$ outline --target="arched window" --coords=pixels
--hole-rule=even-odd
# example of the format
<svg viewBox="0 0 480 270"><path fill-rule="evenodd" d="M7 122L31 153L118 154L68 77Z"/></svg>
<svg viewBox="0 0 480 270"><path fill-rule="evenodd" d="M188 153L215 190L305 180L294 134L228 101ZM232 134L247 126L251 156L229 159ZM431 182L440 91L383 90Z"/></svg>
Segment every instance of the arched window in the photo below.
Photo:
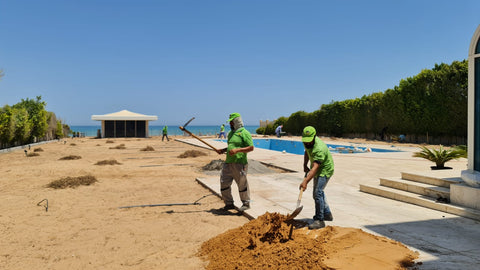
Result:
<svg viewBox="0 0 480 270"><path fill-rule="evenodd" d="M469 169L472 169L476 171L480 171L480 25L475 32L471 42L469 56L469 99L473 98L473 100L470 104L474 107L469 109L469 114L473 113L473 117L469 116L469 125L472 125L472 133L469 132L470 141L469 146Z"/></svg>
<svg viewBox="0 0 480 270"><path fill-rule="evenodd" d="M475 54L480 54L480 39L479 40L478 38L477 43L475 51Z"/></svg>

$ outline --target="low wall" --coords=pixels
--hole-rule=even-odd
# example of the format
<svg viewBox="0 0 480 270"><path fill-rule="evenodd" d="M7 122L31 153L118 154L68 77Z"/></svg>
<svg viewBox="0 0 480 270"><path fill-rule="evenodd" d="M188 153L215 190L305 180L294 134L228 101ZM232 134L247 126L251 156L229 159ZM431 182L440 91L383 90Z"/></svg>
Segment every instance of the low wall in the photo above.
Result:
<svg viewBox="0 0 480 270"><path fill-rule="evenodd" d="M471 187L465 184L451 184L450 187L450 199L451 203L452 203L480 210L480 188Z"/></svg>
<svg viewBox="0 0 480 270"><path fill-rule="evenodd" d="M45 141L23 145L14 147L6 148L0 150L0 154L12 152L14 151L23 149L34 146L49 143L55 141L59 141L57 140L48 140L50 141Z"/></svg>

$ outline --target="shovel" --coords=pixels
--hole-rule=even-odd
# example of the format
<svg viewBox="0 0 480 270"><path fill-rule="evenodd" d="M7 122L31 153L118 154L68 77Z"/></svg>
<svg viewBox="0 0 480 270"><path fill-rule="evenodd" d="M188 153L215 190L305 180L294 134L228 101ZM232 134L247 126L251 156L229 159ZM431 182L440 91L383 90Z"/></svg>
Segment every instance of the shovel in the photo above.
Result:
<svg viewBox="0 0 480 270"><path fill-rule="evenodd" d="M288 216L287 217L286 221L294 219L302 210L303 209L303 205L300 205L303 192L303 189L300 189L299 197L298 198L296 208L293 212L293 213Z"/></svg>

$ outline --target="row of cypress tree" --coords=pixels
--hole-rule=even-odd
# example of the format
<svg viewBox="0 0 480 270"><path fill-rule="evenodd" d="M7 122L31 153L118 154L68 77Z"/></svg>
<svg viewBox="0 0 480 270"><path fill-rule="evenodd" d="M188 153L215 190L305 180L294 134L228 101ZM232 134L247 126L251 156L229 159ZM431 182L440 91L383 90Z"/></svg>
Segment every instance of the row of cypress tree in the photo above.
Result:
<svg viewBox="0 0 480 270"><path fill-rule="evenodd" d="M415 76L400 80L399 85L385 91L365 95L360 98L350 99L342 101L334 101L329 104L321 105L320 109L310 113L303 111L294 112L288 117L281 117L266 127L259 128L256 133L263 134L273 134L276 127L283 124L283 131L293 135L300 135L304 127L310 125L315 127L318 133L326 136L347 137L358 137L370 139L382 139L389 140L401 134L406 135L408 141L420 143L466 144L467 130L468 67L468 61L455 61L450 64L436 64L433 69L425 69Z"/></svg>
<svg viewBox="0 0 480 270"><path fill-rule="evenodd" d="M45 140L49 140L66 136L70 132L70 128L57 119L55 114L46 110L46 102L41 100L41 96L37 96L36 99L23 99L18 103L11 106L10 105L6 105L0 108L0 148L4 148L32 143Z"/></svg>

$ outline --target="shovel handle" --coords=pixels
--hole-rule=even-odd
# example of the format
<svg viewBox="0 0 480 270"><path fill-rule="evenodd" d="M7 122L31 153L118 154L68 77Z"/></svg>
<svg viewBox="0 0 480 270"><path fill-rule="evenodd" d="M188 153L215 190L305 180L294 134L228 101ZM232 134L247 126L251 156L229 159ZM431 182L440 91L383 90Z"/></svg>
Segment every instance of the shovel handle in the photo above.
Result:
<svg viewBox="0 0 480 270"><path fill-rule="evenodd" d="M298 196L297 204L297 208L299 208L301 203L302 193L303 195L303 189L300 189L299 198Z"/></svg>
<svg viewBox="0 0 480 270"><path fill-rule="evenodd" d="M300 189L299 198L298 196L298 201L301 201L303 192L303 189Z"/></svg>

